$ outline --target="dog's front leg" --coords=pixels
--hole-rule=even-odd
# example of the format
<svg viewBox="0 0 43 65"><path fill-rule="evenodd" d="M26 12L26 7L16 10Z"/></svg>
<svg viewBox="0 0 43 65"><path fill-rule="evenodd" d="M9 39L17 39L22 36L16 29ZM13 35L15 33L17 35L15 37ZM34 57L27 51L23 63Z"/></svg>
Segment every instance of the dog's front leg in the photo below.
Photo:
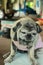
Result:
<svg viewBox="0 0 43 65"><path fill-rule="evenodd" d="M32 65L38 65L36 60L34 56L34 45L30 50L29 54L30 56L30 60L32 61Z"/></svg>
<svg viewBox="0 0 43 65"><path fill-rule="evenodd" d="M13 61L13 57L15 56L15 49L13 47L13 43L11 43L11 52L9 56L3 61L5 62L9 62Z"/></svg>

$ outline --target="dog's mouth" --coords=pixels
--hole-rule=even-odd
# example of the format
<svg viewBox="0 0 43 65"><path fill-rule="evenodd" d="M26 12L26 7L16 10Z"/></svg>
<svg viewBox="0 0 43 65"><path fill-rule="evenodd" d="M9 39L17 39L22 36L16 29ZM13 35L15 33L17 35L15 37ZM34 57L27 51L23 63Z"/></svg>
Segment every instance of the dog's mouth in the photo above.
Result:
<svg viewBox="0 0 43 65"><path fill-rule="evenodd" d="M26 44L28 49L32 47L33 43L33 41L29 40L27 40L19 38L19 43L25 46Z"/></svg>
<svg viewBox="0 0 43 65"><path fill-rule="evenodd" d="M22 41L28 43L33 42L31 40L27 40L19 38L19 41Z"/></svg>
<svg viewBox="0 0 43 65"><path fill-rule="evenodd" d="M23 39L19 38L19 43L25 45L29 45L29 47L33 45L32 42L33 44L33 40L31 40Z"/></svg>

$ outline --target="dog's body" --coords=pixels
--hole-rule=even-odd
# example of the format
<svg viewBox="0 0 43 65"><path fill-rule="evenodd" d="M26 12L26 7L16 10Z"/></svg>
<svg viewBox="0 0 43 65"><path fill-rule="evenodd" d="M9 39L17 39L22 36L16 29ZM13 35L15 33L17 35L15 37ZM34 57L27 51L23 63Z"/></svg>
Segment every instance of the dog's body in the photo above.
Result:
<svg viewBox="0 0 43 65"><path fill-rule="evenodd" d="M12 61L14 56L17 51L18 48L21 52L21 49L23 51L27 51L28 53L29 56L30 54L30 58L33 64L33 65L37 65L36 59L35 59L34 55L35 51L35 47L39 37L39 34L37 34L41 32L41 28L40 31L38 25L36 25L36 24L31 18L25 17L26 18L22 18L16 22L15 23L11 30L11 52L8 58L6 59L5 60L6 63L7 61L10 62ZM17 44L18 44L18 45L17 46Z"/></svg>

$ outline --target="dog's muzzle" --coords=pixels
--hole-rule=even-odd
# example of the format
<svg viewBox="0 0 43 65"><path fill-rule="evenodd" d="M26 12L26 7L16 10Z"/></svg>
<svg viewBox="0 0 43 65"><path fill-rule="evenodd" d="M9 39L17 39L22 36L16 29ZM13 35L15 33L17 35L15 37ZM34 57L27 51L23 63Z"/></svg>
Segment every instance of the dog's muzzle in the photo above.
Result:
<svg viewBox="0 0 43 65"><path fill-rule="evenodd" d="M31 39L30 40L32 39L32 35L31 34L27 34L26 37L27 40Z"/></svg>

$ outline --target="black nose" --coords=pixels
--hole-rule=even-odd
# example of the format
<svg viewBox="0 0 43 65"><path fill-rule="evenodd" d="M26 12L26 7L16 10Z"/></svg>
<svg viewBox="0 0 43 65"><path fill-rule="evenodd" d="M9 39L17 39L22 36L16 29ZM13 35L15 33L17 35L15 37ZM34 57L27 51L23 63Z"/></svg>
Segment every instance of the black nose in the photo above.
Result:
<svg viewBox="0 0 43 65"><path fill-rule="evenodd" d="M26 37L27 39L31 39L32 37L32 35L31 34L27 34Z"/></svg>

